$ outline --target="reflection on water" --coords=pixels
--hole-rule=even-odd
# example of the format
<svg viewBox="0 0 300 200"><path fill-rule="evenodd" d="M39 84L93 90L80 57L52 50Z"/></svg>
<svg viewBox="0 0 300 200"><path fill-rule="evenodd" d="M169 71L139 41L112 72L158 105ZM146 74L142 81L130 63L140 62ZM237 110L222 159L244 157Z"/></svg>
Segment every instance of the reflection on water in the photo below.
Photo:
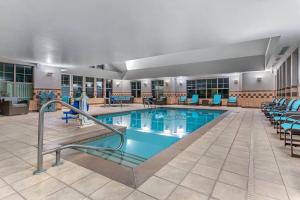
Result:
<svg viewBox="0 0 300 200"><path fill-rule="evenodd" d="M156 108L158 109L145 110L128 112L124 113L96 117L105 123L110 124L118 125L127 127L127 131L134 130L143 133L149 133L161 135L170 136L181 138L186 135L190 133L222 114L222 111L214 111L191 109L174 109Z"/></svg>

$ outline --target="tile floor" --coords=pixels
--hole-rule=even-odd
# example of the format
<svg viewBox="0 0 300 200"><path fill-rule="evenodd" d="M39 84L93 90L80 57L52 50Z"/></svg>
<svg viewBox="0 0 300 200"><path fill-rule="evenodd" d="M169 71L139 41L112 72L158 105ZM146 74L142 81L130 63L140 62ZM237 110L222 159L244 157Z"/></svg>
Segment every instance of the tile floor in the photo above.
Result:
<svg viewBox="0 0 300 200"><path fill-rule="evenodd" d="M73 199L116 200L120 199L131 200L153 200L158 199L181 200L203 200L207 199L232 200L254 199L261 200L283 200L287 199L294 200L300 199L300 159L289 157L289 147L285 148L272 128L258 109L230 108L232 112L204 135L166 165L138 188L134 189L77 165L67 161L59 167L50 167L54 159L52 155L45 156L45 164L48 169L45 173L38 175L32 175L36 162L37 124L37 113L31 113L27 115L10 117L0 117L0 199L10 200L33 199ZM76 121L66 125L60 120L61 112L47 113L45 131L45 143L84 132L84 130L77 128ZM109 108L93 107L91 113L112 112L120 111L122 108ZM122 110L142 108L142 105L132 105L128 107L123 107Z"/></svg>

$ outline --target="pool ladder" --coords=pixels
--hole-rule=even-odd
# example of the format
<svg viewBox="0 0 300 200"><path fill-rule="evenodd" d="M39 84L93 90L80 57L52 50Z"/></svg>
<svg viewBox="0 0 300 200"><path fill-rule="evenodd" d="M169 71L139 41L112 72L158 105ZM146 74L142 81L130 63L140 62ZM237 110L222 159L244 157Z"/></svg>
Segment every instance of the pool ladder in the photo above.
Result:
<svg viewBox="0 0 300 200"><path fill-rule="evenodd" d="M56 159L54 165L55 166L62 164L61 159L61 151L68 148L77 149L86 149L98 151L117 151L121 149L123 147L125 139L124 138L124 134L118 130L107 124L103 123L92 116L83 111L80 110L60 100L52 100L42 105L40 112L39 110L38 132L38 142L37 163L37 168L34 172L34 174L38 174L43 172L47 170L43 168L43 156L47 154L54 153L55 151L56 155ZM44 117L45 109L53 103L58 103L69 108L77 113L81 114L82 115L95 122L95 123L104 127L119 135L121 139L121 141L117 147L115 148L97 147L85 145L75 144L61 145L57 147L50 150L44 151L44 146L43 142L44 138Z"/></svg>
<svg viewBox="0 0 300 200"><path fill-rule="evenodd" d="M156 105L154 101L149 99L148 99L144 101L144 106L145 108L147 104L148 108L156 108Z"/></svg>

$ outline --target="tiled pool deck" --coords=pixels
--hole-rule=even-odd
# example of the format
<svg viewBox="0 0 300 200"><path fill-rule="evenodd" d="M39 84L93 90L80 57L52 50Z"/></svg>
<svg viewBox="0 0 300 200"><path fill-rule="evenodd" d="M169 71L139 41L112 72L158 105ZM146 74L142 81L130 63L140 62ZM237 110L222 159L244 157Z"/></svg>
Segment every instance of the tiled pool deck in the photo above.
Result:
<svg viewBox="0 0 300 200"><path fill-rule="evenodd" d="M31 113L27 115L8 117L0 117L0 199L10 200L29 199L61 199L65 200L90 199L100 200L104 199L149 200L158 199L187 200L209 199L230 200L256 199L269 200L276 199L281 200L288 199L293 200L300 199L300 159L289 157L289 147L285 148L273 129L260 111L256 109L232 108L232 112L175 158L149 179L136 190L77 165L67 161L59 167L50 167L55 157L51 155L45 156L45 164L48 170L40 175L32 175L36 162L37 122L38 117L37 113ZM83 129L78 129L73 121L67 126L60 118L62 112L46 113L45 140L47 142L82 133ZM91 112L95 113L120 111L121 108L106 108L94 107ZM128 107L123 107L122 110L141 108L141 105L132 105Z"/></svg>

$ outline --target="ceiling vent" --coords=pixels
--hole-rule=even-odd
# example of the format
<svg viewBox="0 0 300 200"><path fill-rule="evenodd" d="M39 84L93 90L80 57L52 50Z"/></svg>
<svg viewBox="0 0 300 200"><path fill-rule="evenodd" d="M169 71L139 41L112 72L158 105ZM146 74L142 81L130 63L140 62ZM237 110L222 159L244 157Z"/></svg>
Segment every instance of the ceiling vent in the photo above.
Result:
<svg viewBox="0 0 300 200"><path fill-rule="evenodd" d="M283 47L278 55L284 55L288 49L290 47L287 46L285 47Z"/></svg>
<svg viewBox="0 0 300 200"><path fill-rule="evenodd" d="M95 69L95 66L89 66L89 68L94 69Z"/></svg>

